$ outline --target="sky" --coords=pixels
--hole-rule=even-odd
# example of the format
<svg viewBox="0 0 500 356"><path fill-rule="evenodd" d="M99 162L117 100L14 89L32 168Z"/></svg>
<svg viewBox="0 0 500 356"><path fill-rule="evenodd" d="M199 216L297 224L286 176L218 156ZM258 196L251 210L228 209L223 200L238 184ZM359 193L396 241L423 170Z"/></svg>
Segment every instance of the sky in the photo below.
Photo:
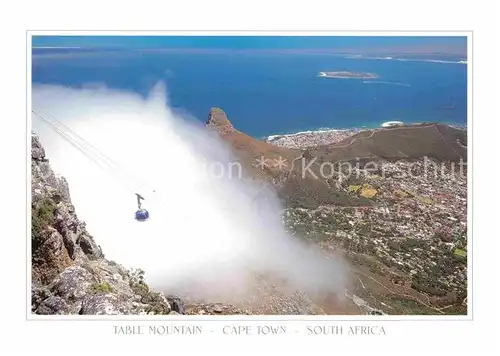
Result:
<svg viewBox="0 0 500 356"><path fill-rule="evenodd" d="M66 47L107 48L111 47L153 49L163 48L168 49L207 49L211 50L218 49L241 50L320 50L354 52L378 52L421 53L435 53L465 55L467 47L467 38L463 36L449 36L445 37L437 36L407 36L401 37L379 36L253 36L103 36L99 35L93 36L39 36L32 36L32 47Z"/></svg>

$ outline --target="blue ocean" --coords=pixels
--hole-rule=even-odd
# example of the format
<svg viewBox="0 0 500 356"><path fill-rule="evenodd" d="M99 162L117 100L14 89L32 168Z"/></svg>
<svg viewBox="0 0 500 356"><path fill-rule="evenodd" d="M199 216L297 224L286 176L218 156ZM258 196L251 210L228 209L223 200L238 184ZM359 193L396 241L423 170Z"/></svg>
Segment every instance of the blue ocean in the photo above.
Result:
<svg viewBox="0 0 500 356"><path fill-rule="evenodd" d="M166 82L170 106L188 113L197 120L204 122L211 107L222 107L236 128L256 138L262 138L271 135L330 128L378 127L382 122L395 120L409 123L431 121L461 125L467 125L467 64L459 63L462 58L413 58L370 57L326 54L232 53L190 53L183 51L100 50L86 51L54 49L34 49L32 63L32 83L55 84L73 87L102 84L112 88L135 91L145 96L158 81ZM318 73L327 71L375 72L380 78L373 80L343 79L319 77Z"/></svg>

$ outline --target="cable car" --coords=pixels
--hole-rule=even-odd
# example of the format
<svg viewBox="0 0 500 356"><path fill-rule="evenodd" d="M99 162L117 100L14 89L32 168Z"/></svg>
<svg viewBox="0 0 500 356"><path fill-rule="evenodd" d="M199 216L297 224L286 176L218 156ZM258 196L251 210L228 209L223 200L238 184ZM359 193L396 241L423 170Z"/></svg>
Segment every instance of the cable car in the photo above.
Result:
<svg viewBox="0 0 500 356"><path fill-rule="evenodd" d="M119 166L103 153L88 143L84 139L60 122L53 118L47 118L41 115L32 109L32 113L34 114L40 119L51 126L53 130L69 143L73 145L77 144L81 153L82 153L88 158L98 164L102 169L109 170L114 168L119 168ZM141 200L146 200L140 193L134 193L137 197L138 210L135 213L135 219L138 221L145 221L149 219L149 212L141 207ZM103 157L107 162L107 167L103 167L100 163ZM128 187L129 191L130 187ZM155 190L153 190L154 194Z"/></svg>
<svg viewBox="0 0 500 356"><path fill-rule="evenodd" d="M135 193L137 197L138 209L135 214L135 219L139 221L145 221L149 219L149 213L146 209L142 209L141 206L141 200L145 200L144 199L140 194L136 193Z"/></svg>
<svg viewBox="0 0 500 356"><path fill-rule="evenodd" d="M148 211L144 209L139 209L141 210L136 211L135 215L135 219L139 221L145 221L149 219L149 213Z"/></svg>

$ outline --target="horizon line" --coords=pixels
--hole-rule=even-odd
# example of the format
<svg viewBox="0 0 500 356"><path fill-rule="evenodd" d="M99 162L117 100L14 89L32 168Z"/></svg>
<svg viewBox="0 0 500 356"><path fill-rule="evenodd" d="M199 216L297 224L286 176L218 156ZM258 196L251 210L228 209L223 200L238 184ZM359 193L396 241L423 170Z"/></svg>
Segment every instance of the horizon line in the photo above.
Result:
<svg viewBox="0 0 500 356"><path fill-rule="evenodd" d="M437 50L431 49L427 50L407 48L369 48L365 49L359 48L228 48L220 47L208 48L186 47L156 47L152 46L148 47L142 47L119 45L70 46L38 46L34 45L31 50L44 49L69 49L92 50L122 50L139 51L162 52L177 52L200 53L214 53L218 52L235 53L248 53L252 52L259 53L269 53L314 54L365 55L375 54L394 55L447 55L458 56L467 58L467 53L460 51L455 51Z"/></svg>

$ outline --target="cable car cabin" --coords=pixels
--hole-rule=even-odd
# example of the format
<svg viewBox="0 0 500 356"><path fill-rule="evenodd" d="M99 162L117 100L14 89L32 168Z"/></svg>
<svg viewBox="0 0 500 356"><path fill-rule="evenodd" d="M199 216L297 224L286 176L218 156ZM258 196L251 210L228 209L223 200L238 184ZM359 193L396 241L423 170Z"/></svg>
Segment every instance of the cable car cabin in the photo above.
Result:
<svg viewBox="0 0 500 356"><path fill-rule="evenodd" d="M139 221L145 221L149 219L149 213L148 211L144 209L139 209L141 210L136 211L135 215L135 219Z"/></svg>

